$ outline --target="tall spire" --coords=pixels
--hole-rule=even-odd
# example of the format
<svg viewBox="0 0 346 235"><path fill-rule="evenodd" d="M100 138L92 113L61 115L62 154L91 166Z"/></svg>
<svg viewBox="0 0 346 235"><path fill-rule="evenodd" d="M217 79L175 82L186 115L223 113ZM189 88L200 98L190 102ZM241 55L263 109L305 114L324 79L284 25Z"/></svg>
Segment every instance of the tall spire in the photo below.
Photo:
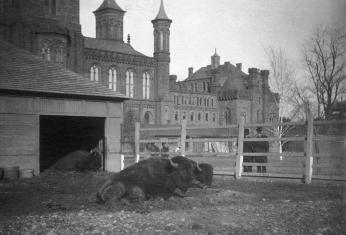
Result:
<svg viewBox="0 0 346 235"><path fill-rule="evenodd" d="M160 19L161 20L170 20L167 15L165 11L164 6L163 0L161 0L161 3L159 11L155 19L156 20Z"/></svg>

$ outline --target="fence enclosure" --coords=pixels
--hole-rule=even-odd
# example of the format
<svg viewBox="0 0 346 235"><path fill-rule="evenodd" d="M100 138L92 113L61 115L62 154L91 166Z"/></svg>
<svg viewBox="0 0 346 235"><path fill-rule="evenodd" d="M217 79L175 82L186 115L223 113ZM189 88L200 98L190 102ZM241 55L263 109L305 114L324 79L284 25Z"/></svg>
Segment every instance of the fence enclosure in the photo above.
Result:
<svg viewBox="0 0 346 235"><path fill-rule="evenodd" d="M212 164L214 168L214 174L221 175L232 175L238 179L242 177L273 177L303 179L306 184L310 183L313 179L346 180L346 121L313 121L311 115L306 122L263 123L259 124L247 124L242 117L239 124L216 127L203 127L187 126L185 119L181 125L171 126L150 126L142 127L136 122L133 146L134 152L123 153L123 166L126 167L142 159L152 156L170 155L171 156L182 155L198 162L203 162ZM259 141L268 141L270 145L270 152L244 152L244 144L249 142L255 143ZM244 129L252 130L261 126L269 136L264 138L244 138ZM293 130L291 135L275 132L279 127ZM265 162L244 161L244 157L251 158L258 158L265 157ZM169 147L169 151L161 152L162 142ZM283 152L280 143L288 147ZM256 172L260 166L266 171ZM244 168L253 170L245 172Z"/></svg>

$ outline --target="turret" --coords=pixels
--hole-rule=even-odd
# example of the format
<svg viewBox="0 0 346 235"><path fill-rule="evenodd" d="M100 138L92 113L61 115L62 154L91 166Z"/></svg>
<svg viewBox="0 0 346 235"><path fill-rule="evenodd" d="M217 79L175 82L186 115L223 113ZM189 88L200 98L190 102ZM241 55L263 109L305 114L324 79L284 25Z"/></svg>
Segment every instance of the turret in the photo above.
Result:
<svg viewBox="0 0 346 235"><path fill-rule="evenodd" d="M115 40L123 43L123 20L125 12L119 6L114 0L104 0L101 6L94 12L96 20L96 38L98 39Z"/></svg>
<svg viewBox="0 0 346 235"><path fill-rule="evenodd" d="M219 67L220 63L220 57L217 53L216 49L215 48L215 52L213 56L211 56L211 65L212 69L215 69Z"/></svg>
<svg viewBox="0 0 346 235"><path fill-rule="evenodd" d="M169 47L170 43L170 27L172 20L168 18L164 8L163 0L161 0L161 3L159 11L155 19L151 21L153 25L154 29L154 57L157 63L156 70L156 77L158 82L157 93L158 97L162 100L169 90L170 56L170 51Z"/></svg>
<svg viewBox="0 0 346 235"><path fill-rule="evenodd" d="M261 70L262 82L263 88L269 88L269 70Z"/></svg>

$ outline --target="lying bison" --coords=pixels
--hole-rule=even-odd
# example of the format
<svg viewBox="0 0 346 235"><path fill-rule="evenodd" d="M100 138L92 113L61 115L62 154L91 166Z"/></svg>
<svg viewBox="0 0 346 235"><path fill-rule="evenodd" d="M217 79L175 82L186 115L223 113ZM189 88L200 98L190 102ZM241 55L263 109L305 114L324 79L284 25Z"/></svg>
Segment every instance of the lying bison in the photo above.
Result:
<svg viewBox="0 0 346 235"><path fill-rule="evenodd" d="M167 199L173 195L180 196L184 196L176 192L176 188L185 193L189 187L194 186L202 187L201 183L196 180L196 176L195 174L201 170L196 162L193 161L181 156L178 156L171 159L163 158L150 158L139 162L111 176L103 185L99 190L97 194L97 202L104 203L107 199L111 198L116 201L122 198L126 198L130 200L140 200L140 201L161 196L165 199Z"/></svg>
<svg viewBox="0 0 346 235"><path fill-rule="evenodd" d="M79 150L69 153L57 161L52 167L52 169L64 171L94 171L98 170L101 166L101 154L97 149L93 149L89 152L88 152L84 150Z"/></svg>

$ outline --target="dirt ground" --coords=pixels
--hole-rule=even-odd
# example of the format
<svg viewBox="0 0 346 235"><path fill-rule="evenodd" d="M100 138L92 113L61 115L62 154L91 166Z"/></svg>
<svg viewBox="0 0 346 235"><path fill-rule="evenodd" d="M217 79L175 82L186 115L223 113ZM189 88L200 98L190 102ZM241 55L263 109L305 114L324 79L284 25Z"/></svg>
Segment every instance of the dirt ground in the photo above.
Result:
<svg viewBox="0 0 346 235"><path fill-rule="evenodd" d="M305 185L299 182L251 180L235 180L230 177L216 177L211 188L205 189L192 189L188 191L188 198L172 198L166 201L159 199L138 203L130 203L123 201L101 205L95 203L95 192L107 177L107 173L67 173L48 171L37 177L10 182L0 181L0 234L142 234L346 234L346 188L344 184L328 183L322 182Z"/></svg>

